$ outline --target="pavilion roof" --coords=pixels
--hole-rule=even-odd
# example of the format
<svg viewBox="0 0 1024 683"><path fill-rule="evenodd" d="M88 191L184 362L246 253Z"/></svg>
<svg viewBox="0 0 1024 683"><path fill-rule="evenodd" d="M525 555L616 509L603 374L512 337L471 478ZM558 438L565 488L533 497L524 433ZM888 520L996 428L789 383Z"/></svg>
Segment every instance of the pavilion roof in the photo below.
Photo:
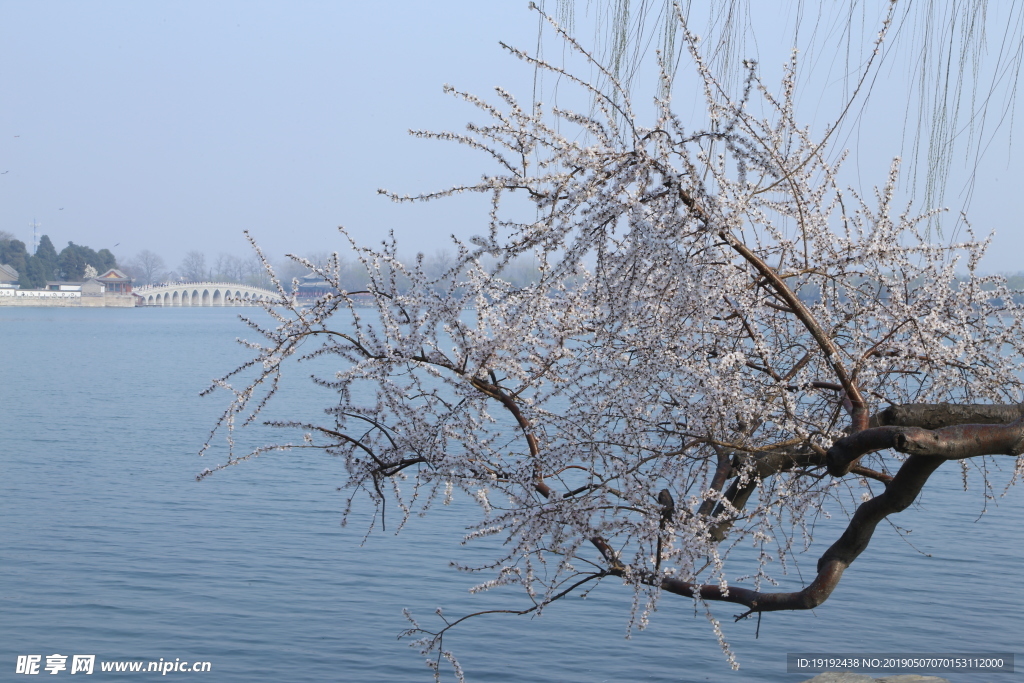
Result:
<svg viewBox="0 0 1024 683"><path fill-rule="evenodd" d="M95 278L95 279L108 282L123 281L131 281L131 278L121 271L117 269L112 268Z"/></svg>

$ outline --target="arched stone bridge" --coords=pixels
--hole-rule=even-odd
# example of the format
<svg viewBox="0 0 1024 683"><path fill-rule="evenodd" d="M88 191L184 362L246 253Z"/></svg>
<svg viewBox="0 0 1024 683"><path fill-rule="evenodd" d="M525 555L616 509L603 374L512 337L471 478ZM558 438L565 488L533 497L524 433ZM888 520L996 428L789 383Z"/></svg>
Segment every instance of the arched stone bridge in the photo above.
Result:
<svg viewBox="0 0 1024 683"><path fill-rule="evenodd" d="M134 293L143 299L139 305L152 306L236 306L259 305L260 302L279 299L279 293L266 289L234 283L212 282L183 282L170 284L148 285L134 289Z"/></svg>

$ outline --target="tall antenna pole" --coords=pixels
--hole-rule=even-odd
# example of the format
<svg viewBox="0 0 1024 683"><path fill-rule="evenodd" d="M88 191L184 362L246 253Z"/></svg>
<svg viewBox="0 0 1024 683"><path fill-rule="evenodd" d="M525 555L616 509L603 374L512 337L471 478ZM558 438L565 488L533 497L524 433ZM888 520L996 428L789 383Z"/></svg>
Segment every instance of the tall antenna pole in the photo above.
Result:
<svg viewBox="0 0 1024 683"><path fill-rule="evenodd" d="M32 252L34 255L37 250L37 228L41 225L36 221L34 217L32 221L29 225L33 230L33 248Z"/></svg>

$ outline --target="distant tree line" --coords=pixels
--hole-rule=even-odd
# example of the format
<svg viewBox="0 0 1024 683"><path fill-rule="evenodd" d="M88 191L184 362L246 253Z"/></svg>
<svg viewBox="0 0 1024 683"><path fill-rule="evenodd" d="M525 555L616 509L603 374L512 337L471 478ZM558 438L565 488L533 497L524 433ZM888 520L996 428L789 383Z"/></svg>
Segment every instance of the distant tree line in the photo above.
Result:
<svg viewBox="0 0 1024 683"><path fill-rule="evenodd" d="M446 291L453 280L458 281L464 280L466 276L465 268L459 265L454 254L444 249L439 249L429 255L420 254L406 261L419 263L426 278L434 283L431 287L436 291ZM538 282L539 270L535 259L525 257L511 261L498 270L496 262L485 262L484 266L497 277L519 287ZM337 278L341 289L350 292L365 291L369 285L367 270L363 263L356 258L348 258L337 255ZM289 259L275 268L275 272L287 289L295 278L301 278L310 273L310 268L295 259ZM309 254L304 260L318 269L333 270L333 259L336 255L324 252ZM406 291L410 283L404 274L398 273L395 278L398 291Z"/></svg>
<svg viewBox="0 0 1024 683"><path fill-rule="evenodd" d="M123 269L125 273L132 277L138 286L183 281L212 281L236 283L268 288L270 280L258 257L241 258L235 255L222 252L217 256L212 265L208 263L205 253L198 250L189 251L176 269L170 269L161 256L149 250L143 250L125 263Z"/></svg>
<svg viewBox="0 0 1024 683"><path fill-rule="evenodd" d="M86 269L90 267L100 274L111 268L117 268L132 278L136 286L185 281L212 281L236 283L268 288L272 286L270 276L257 254L244 257L222 252L210 261L203 251L189 250L176 269L170 268L159 254L146 249L120 264L109 249L94 250L71 242L58 254L48 235L42 236L34 254L29 254L25 244L9 232L0 231L0 262L9 265L19 273L19 286L24 289L44 288L47 281L82 281L86 276ZM311 272L310 266L320 269L327 268L336 255L326 252L312 252L303 257L305 263L288 257L273 263L274 273L286 288L290 288L294 279L300 280ZM452 278L459 279L462 273L452 271L457 259L450 252L440 249L429 255L419 255L425 276L436 282L435 287L439 290L445 289ZM366 290L368 284L367 270L356 257L337 256L337 273L341 288L351 292ZM537 280L537 265L527 260L519 260L503 267L498 276L518 287ZM402 289L408 284L399 282Z"/></svg>
<svg viewBox="0 0 1024 683"><path fill-rule="evenodd" d="M138 286L168 282L191 281L211 281L236 283L268 288L272 286L269 274L257 254L242 258L222 251L211 262L203 251L196 250L188 251L176 269L169 269L161 256L149 250L143 250L121 266L122 270L132 277ZM273 264L274 273L287 289L294 279L301 279L311 273L311 266L320 269L329 267L335 255L328 252L312 252L303 257L305 263L288 257ZM452 277L459 277L460 273L451 272L457 260L449 251L438 250L430 256L421 256L425 275L436 282L437 289L442 289ZM353 257L338 256L337 267L341 288L351 292L365 290L368 285L367 270L359 260ZM519 287L537 279L537 265L525 259L507 265L499 276Z"/></svg>
<svg viewBox="0 0 1024 683"><path fill-rule="evenodd" d="M0 231L0 262L13 268L20 274L19 285L22 289L42 289L47 281L80 281L86 278L86 268L90 267L100 274L113 267L120 269L133 279L137 286L182 281L211 281L237 283L260 287L271 287L270 277L259 258L254 254L245 259L222 251L209 265L204 252L197 250L188 251L176 270L168 269L163 258L150 250L143 250L121 265L109 249L96 250L70 242L59 254L47 235L42 236L34 254L29 254L25 244L6 231ZM424 275L436 282L435 289L443 289L452 278L458 278L462 273L452 272L456 259L449 251L440 249L429 255L420 255ZM368 283L367 271L358 259L338 256L338 277L342 288L350 292L366 290ZM518 288L538 280L537 264L528 259L519 259L504 266L497 275ZM299 261L287 257L274 265L275 273L287 289L294 279L301 279L312 271ZM305 261L317 268L327 268L334 254L327 252L313 252L304 257ZM1024 291L1024 271L1007 277L1007 285L1013 290ZM810 288L802 295L809 300L817 300L816 290ZM400 276L399 289L404 290L406 284ZM1017 303L1024 302L1024 297L1016 296Z"/></svg>
<svg viewBox="0 0 1024 683"><path fill-rule="evenodd" d="M211 262L201 250L189 250L175 269L169 268L163 257L149 250L143 250L123 264L123 270L134 279L136 286L186 281L194 282L209 281L236 283L267 288L272 286L270 276L259 257L255 253L245 258L221 251ZM275 273L287 284L292 278L305 276L311 270L290 259L286 259L279 264L275 264ZM327 263L329 253L310 254L308 260L319 267ZM366 284L364 275L360 285Z"/></svg>
<svg viewBox="0 0 1024 683"><path fill-rule="evenodd" d="M111 251L105 248L98 251L69 241L67 246L58 253L47 234L42 236L34 254L29 254L24 242L16 239L8 232L0 231L0 262L14 268L19 274L19 287L23 289L37 289L44 288L47 281L81 281L85 278L88 267L99 273L118 267L117 260Z"/></svg>

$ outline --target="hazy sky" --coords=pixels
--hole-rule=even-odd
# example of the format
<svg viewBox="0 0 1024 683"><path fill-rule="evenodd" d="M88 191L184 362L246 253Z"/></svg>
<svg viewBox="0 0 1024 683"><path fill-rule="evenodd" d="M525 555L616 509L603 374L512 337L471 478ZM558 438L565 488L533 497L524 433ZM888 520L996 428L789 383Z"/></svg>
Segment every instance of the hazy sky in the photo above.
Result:
<svg viewBox="0 0 1024 683"><path fill-rule="evenodd" d="M415 250L441 247L445 235L486 215L462 201L444 207L398 206L375 194L379 186L410 193L480 176L479 158L442 144L415 140L405 133L410 127L460 127L471 111L441 91L446 81L479 92L500 84L530 87L530 72L502 53L497 40L535 41L536 22L523 1L367 2L42 2L0 2L0 174L0 226L30 244L33 218L59 249L71 240L128 257L147 247L175 266L187 250L246 252L241 230L249 229L269 252L334 250L341 242L335 228L343 223L362 239L377 241L394 227Z"/></svg>
<svg viewBox="0 0 1024 683"><path fill-rule="evenodd" d="M441 93L444 82L484 95L500 84L529 101L533 71L502 51L499 40L530 48L537 40L537 19L524 0L445 0L441 2L227 2L69 2L0 0L0 227L31 244L31 220L61 248L70 240L96 248L108 247L123 259L150 248L175 267L186 251L247 253L241 232L248 228L271 255L328 251L344 247L335 227L344 224L361 240L377 242L393 228L408 251L442 249L452 231L464 237L484 229L487 204L468 198L428 205L395 205L375 193L380 186L409 194L476 179L487 166L480 156L449 144L412 139L407 128L460 129L467 120L481 118L469 106ZM971 213L979 232L999 231L986 269L1018 271L1022 245L1015 201L1022 189L1020 165L1010 162L1001 136L983 166ZM870 181L879 181L898 135L887 129L884 116L848 142L872 159Z"/></svg>

